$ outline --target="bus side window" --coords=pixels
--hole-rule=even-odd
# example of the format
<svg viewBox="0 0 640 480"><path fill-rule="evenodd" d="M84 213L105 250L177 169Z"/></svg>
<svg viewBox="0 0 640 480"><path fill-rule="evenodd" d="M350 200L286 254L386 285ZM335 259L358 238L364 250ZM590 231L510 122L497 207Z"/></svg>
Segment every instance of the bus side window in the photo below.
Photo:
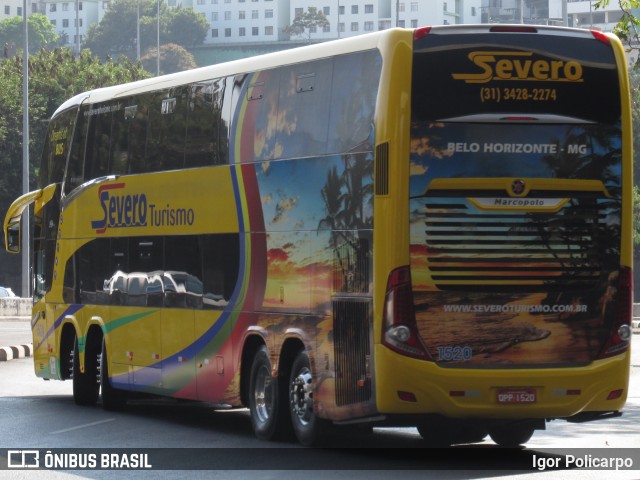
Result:
<svg viewBox="0 0 640 480"><path fill-rule="evenodd" d="M202 280L202 257L201 259L199 237L194 235L182 235L165 237L164 276L165 289L164 294L164 305L173 308L192 308L201 309L203 288Z"/></svg>
<svg viewBox="0 0 640 480"><path fill-rule="evenodd" d="M329 139L329 152L342 152L351 151L368 140L374 120L374 114L382 64L381 56L377 50L373 50L335 57L332 88Z"/></svg>
<svg viewBox="0 0 640 480"><path fill-rule="evenodd" d="M122 238L112 238L110 244L108 261L103 276L103 294L104 304L118 305L123 303L124 290L126 286L125 272L129 272L129 249L130 239L126 237Z"/></svg>
<svg viewBox="0 0 640 480"><path fill-rule="evenodd" d="M85 155L85 147L89 122L88 107L83 107L78 114L75 126L75 130L73 136L70 153L65 174L63 192L66 196L74 189L84 183Z"/></svg>
<svg viewBox="0 0 640 480"><path fill-rule="evenodd" d="M130 245L129 270L132 272L151 272L163 269L163 254L164 252L163 237L157 236L152 237L130 237Z"/></svg>
<svg viewBox="0 0 640 480"><path fill-rule="evenodd" d="M78 303L77 298L77 291L78 293L76 282L76 261L77 255L73 255L67 262L65 268L64 280L63 285L63 302L70 304L74 303Z"/></svg>
<svg viewBox="0 0 640 480"><path fill-rule="evenodd" d="M129 99L124 102L125 107L113 114L112 139L112 148L110 173L128 173L129 169L129 131L130 125L137 111L137 105L131 103L133 99Z"/></svg>
<svg viewBox="0 0 640 480"><path fill-rule="evenodd" d="M331 83L333 72L333 60L321 60L282 68L282 72L276 129L278 137L278 144L283 146L283 158L292 158L327 154L327 140L329 128L329 120L331 104L328 100L331 94Z"/></svg>
<svg viewBox="0 0 640 480"><path fill-rule="evenodd" d="M87 164L86 178L97 178L109 174L109 160L111 145L111 125L112 115L110 111L106 113L96 113L105 105L96 104L89 113L89 124L87 133L86 150L86 166Z"/></svg>
<svg viewBox="0 0 640 480"><path fill-rule="evenodd" d="M186 125L189 90L189 86L181 86L172 89L163 100L162 109L164 131L163 140L163 153L162 166L163 170L184 169L185 155Z"/></svg>
<svg viewBox="0 0 640 480"><path fill-rule="evenodd" d="M187 113L187 124L185 154L185 168L220 164L225 163L220 154L220 147L222 131L221 124L221 116L224 92L224 78L196 83L189 86L189 97Z"/></svg>
<svg viewBox="0 0 640 480"><path fill-rule="evenodd" d="M249 77L250 83L247 88L246 98L247 106L245 112L245 119L255 114L253 137L254 148L252 153L248 148L240 162L273 160L283 158L286 154L286 147L278 142L280 134L279 129L295 129L295 112L281 110L278 105L280 93L281 80L286 78L286 72L282 69L277 68L260 72L253 77ZM243 140L246 132L251 132L251 128L242 132ZM279 118L282 114L286 118ZM287 88L283 83L282 88Z"/></svg>
<svg viewBox="0 0 640 480"><path fill-rule="evenodd" d="M203 262L203 308L208 309L224 308L230 300L237 283L240 256L239 243L239 234L215 234L201 236L201 247Z"/></svg>
<svg viewBox="0 0 640 480"><path fill-rule="evenodd" d="M149 126L147 138L145 165L144 171L148 172L178 169L183 168L184 158L185 130L185 119L188 87L178 87L148 94L149 102L148 116L149 120Z"/></svg>
<svg viewBox="0 0 640 480"><path fill-rule="evenodd" d="M55 183L62 183L74 127L77 114L77 108L72 108L58 115L52 119L49 125L44 147L42 159L41 185L46 186Z"/></svg>
<svg viewBox="0 0 640 480"><path fill-rule="evenodd" d="M110 239L95 239L84 245L66 262L63 286L63 299L64 303L101 304L108 304L108 300L103 293L105 281L110 275L108 271L108 256L104 254L109 252Z"/></svg>
<svg viewBox="0 0 640 480"><path fill-rule="evenodd" d="M131 118L126 121L127 126L125 139L128 152L128 173L142 173L148 171L147 158L147 143L149 132L149 94L139 96L135 105L135 110L131 112Z"/></svg>

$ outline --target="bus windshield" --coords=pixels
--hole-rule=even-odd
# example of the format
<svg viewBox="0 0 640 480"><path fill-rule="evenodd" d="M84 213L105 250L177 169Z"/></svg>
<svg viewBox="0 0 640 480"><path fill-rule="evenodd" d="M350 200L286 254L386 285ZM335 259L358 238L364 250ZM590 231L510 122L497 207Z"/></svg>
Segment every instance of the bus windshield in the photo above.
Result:
<svg viewBox="0 0 640 480"><path fill-rule="evenodd" d="M586 30L584 37L529 34L507 35L487 34L479 44L477 34L429 34L415 43L412 82L412 115L414 121L435 121L453 118L480 115L486 118L491 115L508 121L509 117L558 118L564 117L587 123L615 124L620 121L621 111L619 81L614 54L608 43L596 39Z"/></svg>

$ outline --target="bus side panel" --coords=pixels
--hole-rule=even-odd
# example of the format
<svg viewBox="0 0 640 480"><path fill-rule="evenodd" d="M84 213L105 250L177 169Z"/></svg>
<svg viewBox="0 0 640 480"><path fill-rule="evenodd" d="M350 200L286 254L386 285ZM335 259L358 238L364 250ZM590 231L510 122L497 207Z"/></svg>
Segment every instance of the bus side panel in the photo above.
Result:
<svg viewBox="0 0 640 480"><path fill-rule="evenodd" d="M388 360L380 353L386 353L386 347L380 347L383 330L383 317L387 279L394 269L409 264L409 216L408 183L405 179L409 178L411 165L405 161L410 152L411 98L411 75L413 47L412 31L395 31L394 38L382 47L386 62L381 81L376 116L376 165L373 246L374 283L373 326L373 354L374 383L377 412L385 412L389 397L398 402L397 392L391 390L388 384L398 373L392 368L386 368Z"/></svg>
<svg viewBox="0 0 640 480"><path fill-rule="evenodd" d="M328 387L339 369L332 360L335 355L333 325L325 320L333 313L332 296L341 295L358 300L371 295L371 269L372 175L373 169L371 120L374 110L380 60L377 52L371 51L250 74L238 80L243 83L234 92L234 119L230 129L231 163L242 163L242 168L236 167L236 202L242 230L247 232L244 255L243 285L236 302L242 311L232 333L234 346L246 327L264 337L275 358L287 340L295 338L308 350L317 379L316 404L321 412L335 411L335 391ZM366 333L358 332L370 344L370 316L365 316ZM226 398L231 398L240 381L235 378ZM234 358L240 362L241 348L234 348ZM260 295L244 293L252 288L259 290ZM367 364L365 353L359 353L362 365ZM250 323L251 312L262 312ZM256 243L261 234L265 243ZM362 369L363 383L367 373Z"/></svg>
<svg viewBox="0 0 640 480"><path fill-rule="evenodd" d="M35 304L32 311L32 336L34 352L33 353L35 374L40 377L48 379L58 378L58 362L54 360L50 362L51 348L54 346L55 338L52 334L54 310L52 305L46 303L42 300ZM33 319L36 319L34 324Z"/></svg>
<svg viewBox="0 0 640 480"><path fill-rule="evenodd" d="M44 316L45 308L44 304L37 303L32 310L32 339L33 351L34 369L36 376L47 378L48 372L47 368L48 360L48 353L44 343L45 333L48 329L46 319L46 313Z"/></svg>
<svg viewBox="0 0 640 480"><path fill-rule="evenodd" d="M99 305L108 310L105 332L109 338L112 381L116 387L188 398L198 397L196 372L220 363L223 389L233 362L217 360L227 354L216 354L230 334L229 317L233 302L229 302L237 276L240 236L236 212L228 208L228 200L234 196L230 168L188 170L121 177L75 193L74 198L64 208L65 223L61 235L57 279L64 279L64 295L68 302ZM195 338L196 329L203 336Z"/></svg>

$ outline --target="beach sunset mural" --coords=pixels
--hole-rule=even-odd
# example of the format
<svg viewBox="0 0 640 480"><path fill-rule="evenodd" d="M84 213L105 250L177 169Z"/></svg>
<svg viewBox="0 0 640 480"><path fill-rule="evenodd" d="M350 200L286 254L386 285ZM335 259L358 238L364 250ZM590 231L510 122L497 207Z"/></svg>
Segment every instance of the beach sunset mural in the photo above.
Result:
<svg viewBox="0 0 640 480"><path fill-rule="evenodd" d="M616 288L619 248L619 208L620 149L619 131L580 126L530 126L504 125L499 130L482 124L453 124L417 122L412 126L411 154L410 249L415 310L420 333L434 358L446 365L529 365L533 358L538 365L584 363L598 355L608 335L609 301Z"/></svg>

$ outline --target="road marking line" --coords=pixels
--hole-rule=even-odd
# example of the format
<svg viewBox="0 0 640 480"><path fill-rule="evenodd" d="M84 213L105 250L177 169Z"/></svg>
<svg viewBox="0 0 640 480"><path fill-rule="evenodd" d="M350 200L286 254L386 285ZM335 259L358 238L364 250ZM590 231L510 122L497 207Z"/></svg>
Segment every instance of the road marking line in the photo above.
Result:
<svg viewBox="0 0 640 480"><path fill-rule="evenodd" d="M50 432L50 434L58 434L91 427L102 424L110 422L115 420L115 418L112 418L104 420L90 423L77 426L61 430Z"/></svg>

